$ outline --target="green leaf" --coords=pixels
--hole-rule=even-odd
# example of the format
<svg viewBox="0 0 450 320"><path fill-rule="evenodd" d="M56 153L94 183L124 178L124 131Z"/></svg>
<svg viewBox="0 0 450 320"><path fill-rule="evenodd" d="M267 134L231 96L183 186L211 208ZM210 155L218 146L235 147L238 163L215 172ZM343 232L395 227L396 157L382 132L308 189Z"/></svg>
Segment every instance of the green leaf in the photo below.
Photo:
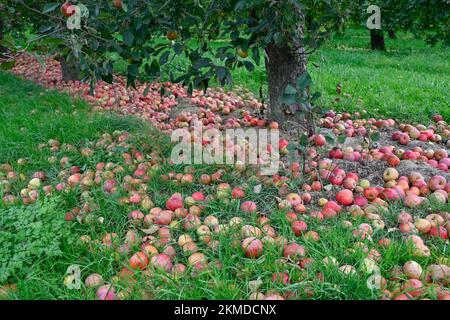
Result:
<svg viewBox="0 0 450 320"><path fill-rule="evenodd" d="M228 71L227 68L223 67L220 67L220 66L216 68L216 74L218 79L221 80L225 79L226 76Z"/></svg>
<svg viewBox="0 0 450 320"><path fill-rule="evenodd" d="M143 93L143 95L145 98L148 94L150 89L150 87L151 86L147 85Z"/></svg>
<svg viewBox="0 0 450 320"><path fill-rule="evenodd" d="M12 50L15 48L15 40L12 36L8 34L9 35L3 36L5 37L1 40L0 41L0 45Z"/></svg>
<svg viewBox="0 0 450 320"><path fill-rule="evenodd" d="M55 10L56 9L62 4L58 3L50 2L52 3L48 3L44 5L43 9L43 13L48 13Z"/></svg>
<svg viewBox="0 0 450 320"><path fill-rule="evenodd" d="M305 148L309 146L309 143L308 138L306 134L302 134L304 135L301 135L299 143L301 146Z"/></svg>
<svg viewBox="0 0 450 320"><path fill-rule="evenodd" d="M161 56L159 60L159 63L162 65L166 64L168 60L170 55L170 51L165 51Z"/></svg>
<svg viewBox="0 0 450 320"><path fill-rule="evenodd" d="M312 79L308 71L305 71L298 77L297 82L297 87L302 90L304 90L311 86L312 84Z"/></svg>
<svg viewBox="0 0 450 320"><path fill-rule="evenodd" d="M280 96L280 102L287 105L292 105L296 103L296 95L285 95L287 94Z"/></svg>
<svg viewBox="0 0 450 320"><path fill-rule="evenodd" d="M39 39L39 44L42 45L50 45L57 46L64 43L64 39L60 38L50 37L46 37L40 40Z"/></svg>
<svg viewBox="0 0 450 320"><path fill-rule="evenodd" d="M332 145L336 143L336 137L333 133L329 132L325 135L325 138L327 143Z"/></svg>
<svg viewBox="0 0 450 320"><path fill-rule="evenodd" d="M275 32L273 36L274 41L276 45L280 46L282 45L284 40L282 34L279 32Z"/></svg>
<svg viewBox="0 0 450 320"><path fill-rule="evenodd" d="M252 51L252 55L253 59L258 66L260 65L261 59L260 54L259 47L255 47L257 46L253 47Z"/></svg>
<svg viewBox="0 0 450 320"><path fill-rule="evenodd" d="M288 84L285 89L284 92L285 95L295 95L297 93L297 89L292 86L293 85Z"/></svg>
<svg viewBox="0 0 450 320"><path fill-rule="evenodd" d="M314 101L318 100L321 96L322 95L321 92L316 92L312 95L311 100Z"/></svg>
<svg viewBox="0 0 450 320"><path fill-rule="evenodd" d="M380 140L381 136L380 132L376 132L374 133L370 136L371 140L375 142Z"/></svg>
<svg viewBox="0 0 450 320"><path fill-rule="evenodd" d="M6 71L12 69L15 65L15 61L8 61L6 62L1 62L0 64L0 68L1 70Z"/></svg>
<svg viewBox="0 0 450 320"><path fill-rule="evenodd" d="M120 46L115 40L113 43L112 41L111 47L115 49L117 52L117 53L121 54L123 51L122 47L120 47Z"/></svg>
<svg viewBox="0 0 450 320"><path fill-rule="evenodd" d="M298 150L298 146L297 145L292 143L293 144L289 144L287 147L287 149L289 152L293 152Z"/></svg>
<svg viewBox="0 0 450 320"><path fill-rule="evenodd" d="M337 140L339 144L344 144L347 138L346 135L339 135Z"/></svg>
<svg viewBox="0 0 450 320"><path fill-rule="evenodd" d="M123 38L124 44L128 46L132 46L134 41L134 35L130 29L126 29L123 35Z"/></svg>
<svg viewBox="0 0 450 320"><path fill-rule="evenodd" d="M51 26L40 26L38 30L38 32L42 34L45 33L46 33L53 29L53 27Z"/></svg>
<svg viewBox="0 0 450 320"><path fill-rule="evenodd" d="M128 75L135 78L137 77L139 73L139 69L138 66L134 65L129 65L127 69L128 73Z"/></svg>
<svg viewBox="0 0 450 320"><path fill-rule="evenodd" d="M247 61L245 61L243 62L246 69L250 72L254 71L255 67L254 66L251 62Z"/></svg>
<svg viewBox="0 0 450 320"><path fill-rule="evenodd" d="M245 0L240 0L242 1L238 1L235 6L234 10L236 11L240 11L244 9L245 7Z"/></svg>

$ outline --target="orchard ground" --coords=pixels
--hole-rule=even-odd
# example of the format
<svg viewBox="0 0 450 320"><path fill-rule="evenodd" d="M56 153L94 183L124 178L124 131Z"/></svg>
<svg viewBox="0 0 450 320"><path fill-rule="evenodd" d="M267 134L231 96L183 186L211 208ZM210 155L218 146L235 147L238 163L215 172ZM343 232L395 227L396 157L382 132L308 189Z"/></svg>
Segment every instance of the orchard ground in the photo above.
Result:
<svg viewBox="0 0 450 320"><path fill-rule="evenodd" d="M367 121L365 116L352 118L355 127L378 128L382 135L380 148L371 151L372 161L355 161L365 150L340 148L345 158L316 163L323 171L314 170L313 159L308 164L309 174L300 175L298 166L288 168L272 179L259 179L250 168L244 171L232 167L200 166L175 166L165 161L171 152L168 137L151 127L143 119L111 112L96 112L85 102L4 73L0 73L0 160L1 166L0 249L1 296L16 299L83 299L106 298L135 299L246 299L250 298L379 299L449 298L449 234L448 171L436 164L448 162L448 147L435 136L439 133L445 141L448 127L444 120L432 125L431 116L438 112L449 122L446 74L449 69L443 48L425 49L424 45L401 37L391 53L376 53L351 48L365 48L368 38L356 31L351 38L336 40L323 51L327 60L315 75L321 89L327 93L324 102L336 99L336 82L343 82L343 92L361 97L369 114L388 117L417 126L403 127L403 134L393 141L390 136L399 126L388 121ZM329 115L320 124L325 127L349 126L348 115ZM249 74L241 72L235 75L254 92L259 83ZM334 109L361 111L352 97L348 102L330 105ZM329 156L330 147L319 141L310 146L322 157ZM369 171L374 190L367 187L363 171L373 162L379 171ZM392 170L384 172L392 162L407 179L400 180ZM77 265L81 274L66 275L68 268ZM139 109L135 112L143 118L155 116ZM426 132L423 142L415 138L416 131ZM174 124L189 122L175 114ZM251 116L248 121L238 119L242 127L253 122ZM442 176L448 182L441 187L442 179L429 180L436 176ZM346 169L343 173L331 167L332 163ZM433 132L414 121L434 126ZM406 197L399 197L398 185L404 190ZM388 145L411 152L399 153ZM361 138L358 130L349 139ZM405 144L397 143L402 139L414 140ZM319 175L320 185L312 182ZM357 177L350 173L361 169ZM349 178L343 187L341 178ZM398 165L392 155L402 160ZM245 104L236 111L249 108ZM171 120L164 118L159 125Z"/></svg>

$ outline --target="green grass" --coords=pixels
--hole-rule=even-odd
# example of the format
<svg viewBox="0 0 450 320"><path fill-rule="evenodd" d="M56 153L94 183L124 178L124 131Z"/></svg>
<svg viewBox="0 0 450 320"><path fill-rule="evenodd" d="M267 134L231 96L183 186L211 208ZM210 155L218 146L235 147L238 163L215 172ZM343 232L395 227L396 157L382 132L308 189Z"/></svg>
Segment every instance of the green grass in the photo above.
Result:
<svg viewBox="0 0 450 320"><path fill-rule="evenodd" d="M37 166L45 165L48 154L38 149L38 143L45 143L50 139L58 139L61 143L78 144L92 139L101 133L127 129L136 132L144 129L145 125L135 118L119 116L113 113L91 114L89 105L81 100L74 100L67 95L58 93L52 90L47 90L28 81L24 81L7 73L0 73L0 163L8 162L12 159L28 158Z"/></svg>
<svg viewBox="0 0 450 320"><path fill-rule="evenodd" d="M446 120L450 120L450 83L448 77L450 73L450 63L448 57L448 49L440 46L432 47L427 46L423 41L415 38L411 34L398 33L396 39L390 39L386 36L387 52L370 51L370 36L368 30L348 30L344 36L335 37L309 57L309 68L316 85L316 89L320 90L323 94L322 104L339 110L352 112L366 110L373 116L394 117L400 121L429 122L432 115L436 113L442 114ZM259 96L259 89L262 83L263 91L267 93L267 87L264 63L260 63L252 73L243 68L236 69L232 73L235 85L245 86ZM340 81L343 85L343 93L349 93L353 98L343 98L339 104L330 104L336 97L336 86ZM166 71L174 67L183 68L187 65L184 59L175 59L171 65L162 70ZM119 70L123 71L126 67L118 60L117 65ZM358 98L362 98L362 104L358 104ZM218 42L212 46L221 46Z"/></svg>
<svg viewBox="0 0 450 320"><path fill-rule="evenodd" d="M428 122L431 115L435 113L441 113L445 119L450 120L450 110L449 106L450 96L450 84L448 77L450 70L450 65L448 57L448 48L437 47L433 48L428 47L420 40L414 39L411 35L399 34L397 39L392 40L386 37L387 52L374 52L367 49L370 41L368 31L349 31L344 37L334 39L310 59L320 65L319 69L311 68L313 77L326 98L325 104L336 96L336 84L341 81L343 85L343 92L350 94L354 97L337 106L338 110L357 111L362 110L355 101L360 97L363 102L363 106L371 115L382 115L404 121Z"/></svg>

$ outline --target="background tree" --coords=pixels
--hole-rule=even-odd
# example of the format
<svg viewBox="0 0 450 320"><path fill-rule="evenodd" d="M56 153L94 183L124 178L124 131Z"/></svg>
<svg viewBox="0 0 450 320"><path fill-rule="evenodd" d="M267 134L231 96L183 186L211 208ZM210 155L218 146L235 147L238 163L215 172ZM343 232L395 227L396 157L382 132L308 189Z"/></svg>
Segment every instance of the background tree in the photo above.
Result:
<svg viewBox="0 0 450 320"><path fill-rule="evenodd" d="M417 37L425 39L428 44L433 45L440 43L446 45L450 45L450 1L446 0L409 0L407 9L410 13L404 21L403 25L406 30L409 30L414 33Z"/></svg>
<svg viewBox="0 0 450 320"><path fill-rule="evenodd" d="M355 23L365 27L368 16L367 9L370 5L376 5L380 7L381 11L381 30L370 30L371 40L371 48L374 50L385 50L385 32L394 40L397 31L412 32L416 37L424 39L428 44L435 44L439 42L449 44L450 8L450 2L446 0L361 0L354 2L351 8L350 19Z"/></svg>

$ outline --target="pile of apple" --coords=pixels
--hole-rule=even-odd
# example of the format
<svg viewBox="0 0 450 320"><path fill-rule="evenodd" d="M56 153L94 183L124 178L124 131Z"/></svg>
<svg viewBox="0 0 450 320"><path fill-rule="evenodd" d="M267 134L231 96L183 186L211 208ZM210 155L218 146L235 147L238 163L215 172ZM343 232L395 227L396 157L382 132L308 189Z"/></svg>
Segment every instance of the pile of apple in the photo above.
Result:
<svg viewBox="0 0 450 320"><path fill-rule="evenodd" d="M79 81L63 82L60 63L52 58L44 57L45 64L41 64L32 57L23 55L17 58L16 65L11 71L15 74L34 81L48 88L56 89L74 95L79 96L91 103L97 108L116 111L123 114L132 114L142 117L163 131L171 132L173 129L189 126L192 118L199 120L205 125L211 124L220 128L224 125L221 116L227 116L240 109L247 108L254 110L261 108L261 103L257 101L251 92L238 87L238 92L225 92L220 88L210 88L205 92L195 89L192 96L188 96L187 90L179 84L174 84L169 82L145 84L137 83L136 89L127 88L124 76L116 76L114 84L109 84L103 81L99 81L94 88L94 92L92 96L89 84ZM180 102L198 108L193 114L180 114L173 119L170 114L172 109L180 104ZM227 123L240 122L236 117L231 116Z"/></svg>

